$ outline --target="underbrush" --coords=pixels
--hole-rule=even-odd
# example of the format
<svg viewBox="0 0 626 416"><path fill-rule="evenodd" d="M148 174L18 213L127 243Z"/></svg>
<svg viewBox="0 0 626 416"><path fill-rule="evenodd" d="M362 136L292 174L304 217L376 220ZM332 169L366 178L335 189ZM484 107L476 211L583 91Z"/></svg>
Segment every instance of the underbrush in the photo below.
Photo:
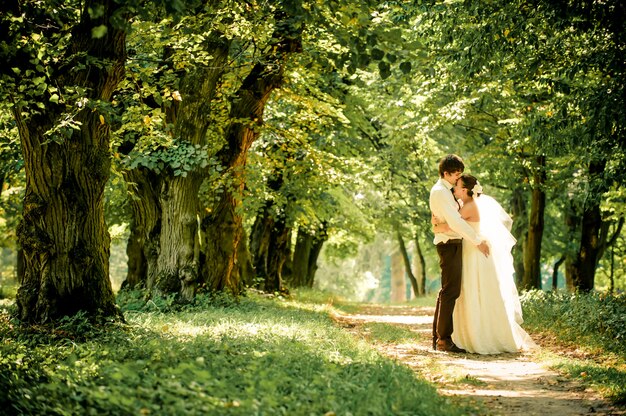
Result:
<svg viewBox="0 0 626 416"><path fill-rule="evenodd" d="M626 295L615 296L594 292L586 294L577 294L531 291L526 293L521 297L524 314L524 327L536 334L535 337L554 338L564 350L555 363L555 367L566 372L587 386L594 388L615 402L621 404L626 404Z"/></svg>
<svg viewBox="0 0 626 416"><path fill-rule="evenodd" d="M173 298L146 300L142 292L127 292L119 295L118 301L127 323L92 324L81 314L52 326L21 328L10 319L7 305L0 307L0 408L9 414L81 415L86 414L109 415L325 415L458 415L464 412L436 393L433 386L418 377L407 367L381 356L364 342L356 339L335 326L329 316L329 302L264 297L253 295L238 300L223 296L199 296L192 305L178 305Z"/></svg>

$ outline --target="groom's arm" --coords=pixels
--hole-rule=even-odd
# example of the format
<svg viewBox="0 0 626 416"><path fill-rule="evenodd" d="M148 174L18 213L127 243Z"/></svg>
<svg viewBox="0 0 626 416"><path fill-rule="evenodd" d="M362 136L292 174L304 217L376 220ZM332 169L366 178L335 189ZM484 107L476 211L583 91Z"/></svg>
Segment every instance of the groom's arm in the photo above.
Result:
<svg viewBox="0 0 626 416"><path fill-rule="evenodd" d="M453 231L457 233L463 238L471 242L477 246L481 246L483 241L469 224L464 220L462 218L457 208L456 203L451 204L448 195L443 192L436 192L431 196L433 197L432 202L434 212L436 216L444 220Z"/></svg>

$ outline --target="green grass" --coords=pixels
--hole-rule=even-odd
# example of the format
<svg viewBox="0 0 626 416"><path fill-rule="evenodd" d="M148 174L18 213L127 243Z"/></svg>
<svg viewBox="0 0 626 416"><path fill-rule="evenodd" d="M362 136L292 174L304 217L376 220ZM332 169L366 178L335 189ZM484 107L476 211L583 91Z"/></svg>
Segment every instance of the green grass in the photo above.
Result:
<svg viewBox="0 0 626 416"><path fill-rule="evenodd" d="M123 324L92 325L81 315L52 327L21 328L13 323L4 304L0 318L0 407L10 413L58 415L207 415L322 415L327 414L352 415L460 415L465 411L438 394L432 385L419 378L407 367L381 356L368 345L335 326L329 316L330 304L304 297L304 301L293 299L266 299L252 296L237 302L224 298L199 297L196 305L178 308L168 299L143 302L141 293L122 294L119 300L127 321Z"/></svg>
<svg viewBox="0 0 626 416"><path fill-rule="evenodd" d="M420 335L411 330L407 327L400 327L400 326L376 322L371 322L363 325L364 329L369 336L369 338L375 342L400 344L407 343L414 343L419 342Z"/></svg>
<svg viewBox="0 0 626 416"><path fill-rule="evenodd" d="M626 295L615 296L598 293L574 294L533 291L523 294L522 301L525 321L524 327L531 330L537 338L555 339L558 344L555 349L560 353L551 357L553 367L580 381L584 386L593 388L607 398L619 404L626 404Z"/></svg>

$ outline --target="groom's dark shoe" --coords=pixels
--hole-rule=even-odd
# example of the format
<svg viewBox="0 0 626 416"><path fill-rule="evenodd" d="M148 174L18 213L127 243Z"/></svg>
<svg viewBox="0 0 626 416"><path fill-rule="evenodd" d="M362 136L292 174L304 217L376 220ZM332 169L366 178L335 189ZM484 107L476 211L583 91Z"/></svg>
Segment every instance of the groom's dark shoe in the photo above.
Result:
<svg viewBox="0 0 626 416"><path fill-rule="evenodd" d="M436 345L436 349L437 351L441 351L453 353L467 353L467 351L455 345L452 341L444 340L439 340Z"/></svg>
<svg viewBox="0 0 626 416"><path fill-rule="evenodd" d="M433 337L432 342L432 346L433 350L437 351L437 338L435 337Z"/></svg>

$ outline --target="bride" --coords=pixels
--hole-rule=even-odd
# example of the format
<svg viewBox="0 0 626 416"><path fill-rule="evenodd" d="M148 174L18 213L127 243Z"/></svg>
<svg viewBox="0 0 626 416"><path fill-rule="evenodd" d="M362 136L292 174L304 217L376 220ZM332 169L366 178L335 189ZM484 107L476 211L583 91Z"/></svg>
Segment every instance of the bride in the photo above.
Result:
<svg viewBox="0 0 626 416"><path fill-rule="evenodd" d="M514 271L511 250L516 241L510 232L512 220L495 199L483 194L481 185L473 175L463 174L458 180L454 189L454 197L461 202L460 214L490 245L491 255L486 257L472 244L463 242L462 255L463 261L461 293L454 308L452 341L459 347L472 353L485 354L494 354L506 352L516 352L529 349L536 345L520 325L523 321L521 307L513 277ZM435 232L447 232L448 225L435 218Z"/></svg>

